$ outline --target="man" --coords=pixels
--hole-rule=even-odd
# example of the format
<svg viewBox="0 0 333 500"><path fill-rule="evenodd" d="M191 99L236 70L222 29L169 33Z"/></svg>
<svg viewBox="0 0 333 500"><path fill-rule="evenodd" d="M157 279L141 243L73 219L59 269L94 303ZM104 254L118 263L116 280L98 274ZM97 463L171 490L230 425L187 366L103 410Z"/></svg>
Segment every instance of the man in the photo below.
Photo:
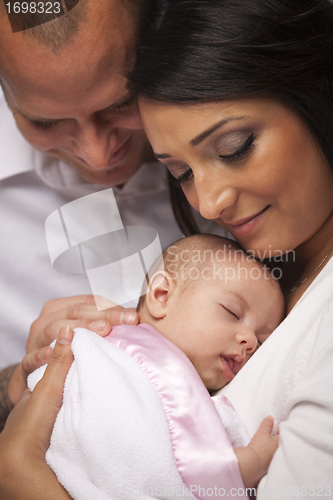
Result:
<svg viewBox="0 0 333 500"><path fill-rule="evenodd" d="M0 79L3 91L0 95L0 230L1 302L0 325L2 345L0 359L0 417L3 421L24 388L21 366L11 365L23 359L29 326L38 315L46 300L91 292L86 276L55 273L51 266L45 240L44 222L50 213L76 198L113 186L118 206L124 225L148 225L158 230L163 248L181 236L170 207L164 169L153 161L152 154L143 132L135 103L126 89L126 74L133 64L136 42L155 5L155 0L80 0L76 7L58 19L34 28L13 33L3 2L0 3ZM27 348L32 354L55 338L61 326L85 326L96 331L110 328L110 324L118 322L119 311L109 315L97 313L89 298L75 297L49 303L43 310L41 318L33 324ZM29 370L43 363L50 353L44 350L39 357L31 354ZM24 25L26 17L17 15L17 22Z"/></svg>

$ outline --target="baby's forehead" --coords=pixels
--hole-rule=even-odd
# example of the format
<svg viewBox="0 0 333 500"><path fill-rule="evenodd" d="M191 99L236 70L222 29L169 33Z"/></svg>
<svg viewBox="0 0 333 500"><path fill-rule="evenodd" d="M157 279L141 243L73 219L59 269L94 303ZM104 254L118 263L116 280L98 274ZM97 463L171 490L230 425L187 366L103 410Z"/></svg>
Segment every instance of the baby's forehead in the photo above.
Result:
<svg viewBox="0 0 333 500"><path fill-rule="evenodd" d="M237 243L229 239L214 235L205 235L201 234L181 239L166 249L163 255L165 270L171 272L175 279L187 286L193 282L208 282L210 281L219 282L221 286L231 288L231 281L241 282L248 285L253 284L253 288L257 288L257 282L261 283L268 293L273 293L275 289L280 287L272 277L269 269L260 262L256 261L254 257L248 254L239 247ZM245 286L244 294L251 293L251 286Z"/></svg>
<svg viewBox="0 0 333 500"><path fill-rule="evenodd" d="M257 263L253 256L249 255L240 248L237 243L229 239L213 235L196 235L177 241L166 249L163 255L163 260L167 271L169 267L174 270L181 266L184 269L193 267L193 269L202 270L214 269L216 272L215 279L223 274L233 274L238 266L238 276L245 269L253 274L259 271L261 264Z"/></svg>
<svg viewBox="0 0 333 500"><path fill-rule="evenodd" d="M241 256L246 256L245 252L239 248L237 244L232 240L214 235L203 235L201 234L181 239L168 247L165 251L163 257L165 264L173 263L174 264L191 264L198 265L202 264L225 263L235 261ZM236 256L238 252L239 257Z"/></svg>

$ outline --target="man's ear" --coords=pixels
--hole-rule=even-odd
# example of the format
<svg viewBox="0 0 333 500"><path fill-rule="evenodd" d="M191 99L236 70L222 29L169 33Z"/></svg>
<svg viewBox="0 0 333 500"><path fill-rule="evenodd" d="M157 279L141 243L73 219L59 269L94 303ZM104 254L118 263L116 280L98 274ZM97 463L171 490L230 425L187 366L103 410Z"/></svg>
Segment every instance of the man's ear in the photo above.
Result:
<svg viewBox="0 0 333 500"><path fill-rule="evenodd" d="M148 291L146 295L146 305L149 312L153 317L157 319L161 319L167 315L167 304L176 286L175 281L171 278L170 274L164 271L160 271L155 273L151 279Z"/></svg>

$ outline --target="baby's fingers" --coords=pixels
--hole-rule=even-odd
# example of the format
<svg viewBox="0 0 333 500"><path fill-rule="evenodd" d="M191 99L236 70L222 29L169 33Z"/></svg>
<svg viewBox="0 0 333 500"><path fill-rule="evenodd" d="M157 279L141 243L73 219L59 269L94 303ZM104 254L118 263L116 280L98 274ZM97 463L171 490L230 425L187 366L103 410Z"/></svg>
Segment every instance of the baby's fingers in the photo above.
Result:
<svg viewBox="0 0 333 500"><path fill-rule="evenodd" d="M270 415L266 417L265 418L261 423L258 429L257 433L268 435L271 435L274 425L274 420L273 416Z"/></svg>

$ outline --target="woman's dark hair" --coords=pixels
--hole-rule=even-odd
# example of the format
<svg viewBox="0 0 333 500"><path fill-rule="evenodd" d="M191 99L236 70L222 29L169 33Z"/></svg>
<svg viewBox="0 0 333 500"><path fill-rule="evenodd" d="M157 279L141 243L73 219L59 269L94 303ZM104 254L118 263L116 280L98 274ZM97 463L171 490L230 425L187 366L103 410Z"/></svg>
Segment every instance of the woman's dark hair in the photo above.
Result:
<svg viewBox="0 0 333 500"><path fill-rule="evenodd" d="M269 92L291 107L305 122L320 146L331 169L333 169L333 4L328 0L174 0L165 8L155 26L141 43L134 71L130 75L130 89L139 96L157 101L182 104L234 98L265 92ZM187 204L185 197L170 176L171 197L176 217L185 234L193 234L196 230L194 223L184 211Z"/></svg>

